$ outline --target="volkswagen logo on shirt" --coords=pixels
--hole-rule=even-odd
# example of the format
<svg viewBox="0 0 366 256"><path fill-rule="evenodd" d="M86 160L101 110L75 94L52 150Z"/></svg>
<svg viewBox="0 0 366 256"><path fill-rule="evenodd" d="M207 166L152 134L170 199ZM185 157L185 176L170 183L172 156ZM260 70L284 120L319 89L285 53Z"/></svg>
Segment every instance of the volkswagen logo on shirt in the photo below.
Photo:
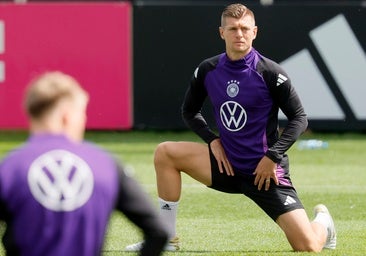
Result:
<svg viewBox="0 0 366 256"><path fill-rule="evenodd" d="M227 130L235 132L238 131L244 127L246 123L247 119L247 115L245 110L241 105L234 101L228 101L224 103L223 103L220 108L220 116L222 123Z"/></svg>
<svg viewBox="0 0 366 256"><path fill-rule="evenodd" d="M84 205L89 199L93 191L94 181L92 172L88 164L82 159L76 155L68 151L62 150L54 150L45 153L33 161L28 172L28 184L31 192L36 201L49 210L58 211L72 211Z"/></svg>

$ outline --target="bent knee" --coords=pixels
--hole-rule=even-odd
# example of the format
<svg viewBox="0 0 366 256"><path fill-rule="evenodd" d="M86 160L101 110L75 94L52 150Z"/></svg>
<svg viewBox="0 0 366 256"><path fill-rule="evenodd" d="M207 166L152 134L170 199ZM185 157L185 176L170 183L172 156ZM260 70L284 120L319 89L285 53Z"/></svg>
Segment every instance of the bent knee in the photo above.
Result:
<svg viewBox="0 0 366 256"><path fill-rule="evenodd" d="M301 252L318 252L322 251L323 246L316 241L308 240L310 241L299 241L299 243L291 245L293 246L294 251Z"/></svg>
<svg viewBox="0 0 366 256"><path fill-rule="evenodd" d="M176 142L167 141L160 143L156 147L154 155L161 157L159 156L169 155L170 153L174 148L174 146L173 146L175 143Z"/></svg>
<svg viewBox="0 0 366 256"><path fill-rule="evenodd" d="M173 157L176 146L176 142L167 141L159 144L157 146L155 150L154 157L154 162L157 163L171 159Z"/></svg>

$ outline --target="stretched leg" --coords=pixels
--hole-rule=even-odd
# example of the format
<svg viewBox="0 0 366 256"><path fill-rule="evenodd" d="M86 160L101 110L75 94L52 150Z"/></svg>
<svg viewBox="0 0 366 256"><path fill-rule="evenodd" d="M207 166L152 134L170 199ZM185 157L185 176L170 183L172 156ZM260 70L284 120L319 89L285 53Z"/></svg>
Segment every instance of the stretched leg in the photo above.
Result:
<svg viewBox="0 0 366 256"><path fill-rule="evenodd" d="M302 251L319 252L325 247L327 247L327 243L330 243L335 249L335 243L336 241L334 225L333 221L328 211L325 206L321 205L318 210L320 214L313 222L310 222L306 213L304 209L299 209L288 212L279 216L276 222L279 223L278 224L285 233L288 240L292 247L296 251ZM328 241L329 239L333 239L333 241Z"/></svg>
<svg viewBox="0 0 366 256"><path fill-rule="evenodd" d="M211 185L211 167L208 148L205 144L190 142L165 142L158 145L156 149L154 161L156 173L158 194L160 207L160 213L166 224L168 229L171 242L168 246L167 250L175 250L179 249L179 242L176 236L176 219L178 204L181 192L181 172L184 172L196 180L206 185Z"/></svg>
<svg viewBox="0 0 366 256"><path fill-rule="evenodd" d="M181 172L184 172L205 185L211 185L211 167L209 155L208 146L204 144L191 142L163 142L157 146L154 156L154 162L156 173L157 185L160 208L160 213L167 226L169 233L170 242L165 246L164 250L169 251L175 251L179 250L179 240L176 236L176 214L181 192ZM138 251L142 248L143 241L126 247L126 251Z"/></svg>
<svg viewBox="0 0 366 256"><path fill-rule="evenodd" d="M196 180L206 185L211 185L211 167L207 145L193 142L163 142L157 146L155 153L154 162L156 174L158 193L159 197L167 201L171 201L175 202L179 200L181 191L181 172L184 172Z"/></svg>

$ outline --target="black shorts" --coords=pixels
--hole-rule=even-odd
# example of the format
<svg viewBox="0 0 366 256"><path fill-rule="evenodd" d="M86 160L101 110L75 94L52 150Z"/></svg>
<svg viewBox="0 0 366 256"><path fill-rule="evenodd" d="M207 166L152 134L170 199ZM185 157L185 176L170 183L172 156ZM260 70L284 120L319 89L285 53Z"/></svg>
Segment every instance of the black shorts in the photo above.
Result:
<svg viewBox="0 0 366 256"><path fill-rule="evenodd" d="M302 209L304 208L298 196L294 187L286 185L276 185L272 179L269 190L265 191L263 187L262 190L258 191L258 187L254 185L255 176L253 175L237 174L236 172L235 176L229 176L225 173L220 173L216 160L212 153L210 146L209 148L211 165L212 179L212 185L208 187L222 192L239 194L243 194L251 199L269 216L275 221L276 221L279 216L287 212L297 209ZM288 184L291 184L290 179Z"/></svg>

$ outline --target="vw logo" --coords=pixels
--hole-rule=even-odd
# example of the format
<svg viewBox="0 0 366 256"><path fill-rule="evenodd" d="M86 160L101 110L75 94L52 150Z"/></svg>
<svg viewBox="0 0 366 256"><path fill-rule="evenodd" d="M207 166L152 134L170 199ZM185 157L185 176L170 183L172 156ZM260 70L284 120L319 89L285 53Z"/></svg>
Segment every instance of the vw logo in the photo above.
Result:
<svg viewBox="0 0 366 256"><path fill-rule="evenodd" d="M33 161L28 172L28 184L31 192L36 201L49 210L58 211L72 211L84 205L89 199L93 191L94 181L92 172L88 164L82 159L76 155L68 151L62 150L54 150L45 153Z"/></svg>
<svg viewBox="0 0 366 256"><path fill-rule="evenodd" d="M223 103L220 108L220 115L221 121L224 126L227 130L235 132L238 131L244 127L246 123L247 119L246 111L245 110L241 105L234 101L228 101L224 103Z"/></svg>

